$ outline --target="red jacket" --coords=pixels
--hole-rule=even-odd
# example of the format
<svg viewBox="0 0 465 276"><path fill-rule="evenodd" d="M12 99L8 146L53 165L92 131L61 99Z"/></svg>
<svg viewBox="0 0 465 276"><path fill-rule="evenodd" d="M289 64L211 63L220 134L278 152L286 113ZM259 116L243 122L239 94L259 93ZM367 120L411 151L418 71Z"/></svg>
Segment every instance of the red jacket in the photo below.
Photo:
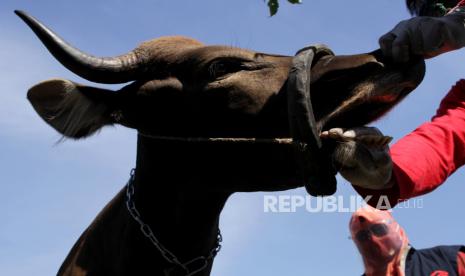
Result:
<svg viewBox="0 0 465 276"><path fill-rule="evenodd" d="M454 12L454 9L456 9L456 8L465 6L465 0L459 0L454 8L452 8L453 9L449 12Z"/></svg>
<svg viewBox="0 0 465 276"><path fill-rule="evenodd" d="M393 162L393 175L392 180L394 184L393 188L385 190L373 190L365 189L354 186L358 193L364 198L369 195L373 196L368 203L376 208L380 195L387 196L392 207L400 201L428 193L442 184L456 169L465 164L465 80L459 80L442 101L436 114L431 121L423 124L411 133L402 138L390 148Z"/></svg>
<svg viewBox="0 0 465 276"><path fill-rule="evenodd" d="M465 0L460 0L462 1L458 1L458 5L457 3L456 7L465 6Z"/></svg>

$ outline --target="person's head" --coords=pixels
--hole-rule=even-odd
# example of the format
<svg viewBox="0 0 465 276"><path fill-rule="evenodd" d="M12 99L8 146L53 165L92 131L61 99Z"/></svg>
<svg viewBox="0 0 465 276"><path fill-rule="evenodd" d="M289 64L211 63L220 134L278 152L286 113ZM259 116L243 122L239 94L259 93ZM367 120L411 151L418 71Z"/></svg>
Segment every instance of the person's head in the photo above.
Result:
<svg viewBox="0 0 465 276"><path fill-rule="evenodd" d="M445 15L450 9L454 8L458 1L456 0L406 0L407 7L412 15L417 16L432 16L436 17Z"/></svg>
<svg viewBox="0 0 465 276"><path fill-rule="evenodd" d="M408 238L403 229L394 219L389 211L381 211L367 205L359 209L353 214L349 224L352 238L361 254L365 264L367 271L374 266L386 265L397 260L402 251L408 244Z"/></svg>

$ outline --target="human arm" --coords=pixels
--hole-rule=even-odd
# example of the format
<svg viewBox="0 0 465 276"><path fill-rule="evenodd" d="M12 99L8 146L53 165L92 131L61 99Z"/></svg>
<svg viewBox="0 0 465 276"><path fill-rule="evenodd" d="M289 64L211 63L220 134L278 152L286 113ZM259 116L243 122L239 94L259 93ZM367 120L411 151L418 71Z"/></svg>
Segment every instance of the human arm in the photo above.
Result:
<svg viewBox="0 0 465 276"><path fill-rule="evenodd" d="M436 114L430 122L426 122L411 133L401 139L391 147L391 156L394 164L393 169L393 180L398 188L399 196L398 200L404 200L431 192L439 186L454 172L465 163L465 80L461 80L456 84L442 101Z"/></svg>
<svg viewBox="0 0 465 276"><path fill-rule="evenodd" d="M375 207L380 201L381 196L388 197L391 208L400 201L421 195L430 192L439 186L457 169L465 163L465 80L461 80L456 84L442 101L436 114L430 122L426 122L411 133L401 139L391 147L390 152L392 160L392 175L389 183L372 183L373 188L377 185L387 185L392 187L384 189L376 189L352 185L362 197L372 196L368 203Z"/></svg>
<svg viewBox="0 0 465 276"><path fill-rule="evenodd" d="M424 8L425 5L431 5L430 1L426 1L409 7L413 13L420 16L401 21L391 31L380 37L379 41L380 47L386 57L393 59L396 62L405 62L409 60L411 56L422 56L426 58L430 58L449 51L459 49L465 46L465 0L459 1L456 6L451 8L445 16L437 16L434 12Z"/></svg>
<svg viewBox="0 0 465 276"><path fill-rule="evenodd" d="M465 276L465 247L462 247L457 256L458 275L459 276Z"/></svg>

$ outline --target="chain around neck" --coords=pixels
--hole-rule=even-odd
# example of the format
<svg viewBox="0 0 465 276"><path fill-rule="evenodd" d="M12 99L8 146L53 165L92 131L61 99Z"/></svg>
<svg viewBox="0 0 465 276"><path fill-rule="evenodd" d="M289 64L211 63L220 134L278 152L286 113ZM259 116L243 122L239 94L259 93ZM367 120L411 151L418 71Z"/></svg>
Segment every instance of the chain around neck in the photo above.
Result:
<svg viewBox="0 0 465 276"><path fill-rule="evenodd" d="M182 269L186 272L186 276L191 276L203 270L207 267L209 262L213 260L221 248L222 236L219 228L218 231L215 247L210 252L208 256L204 256L202 255L184 263L179 260L176 255L166 248L157 238L148 224L144 223L140 214L135 205L134 198L134 189L135 169L131 169L130 178L126 185L126 206L130 215L140 225L140 229L144 236L148 238L166 261ZM199 264L196 267L195 264Z"/></svg>

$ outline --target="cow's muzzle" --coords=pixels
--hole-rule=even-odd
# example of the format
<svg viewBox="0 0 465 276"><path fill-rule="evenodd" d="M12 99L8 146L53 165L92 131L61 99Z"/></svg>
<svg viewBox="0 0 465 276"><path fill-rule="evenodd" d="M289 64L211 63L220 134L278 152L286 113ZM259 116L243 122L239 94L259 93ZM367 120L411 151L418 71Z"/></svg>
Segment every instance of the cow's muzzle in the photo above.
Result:
<svg viewBox="0 0 465 276"><path fill-rule="evenodd" d="M299 174L308 192L314 196L323 196L335 194L336 188L336 171L333 167L331 158L332 150L330 143L322 142L319 136L322 130L334 127L351 128L365 125L381 117L421 83L425 72L425 67L423 59L416 59L406 64L390 64L384 61L379 50L365 54L346 56L335 56L331 50L325 45L315 45L299 50L293 60L293 65L290 71L287 87L288 95L288 109L289 123Z"/></svg>

